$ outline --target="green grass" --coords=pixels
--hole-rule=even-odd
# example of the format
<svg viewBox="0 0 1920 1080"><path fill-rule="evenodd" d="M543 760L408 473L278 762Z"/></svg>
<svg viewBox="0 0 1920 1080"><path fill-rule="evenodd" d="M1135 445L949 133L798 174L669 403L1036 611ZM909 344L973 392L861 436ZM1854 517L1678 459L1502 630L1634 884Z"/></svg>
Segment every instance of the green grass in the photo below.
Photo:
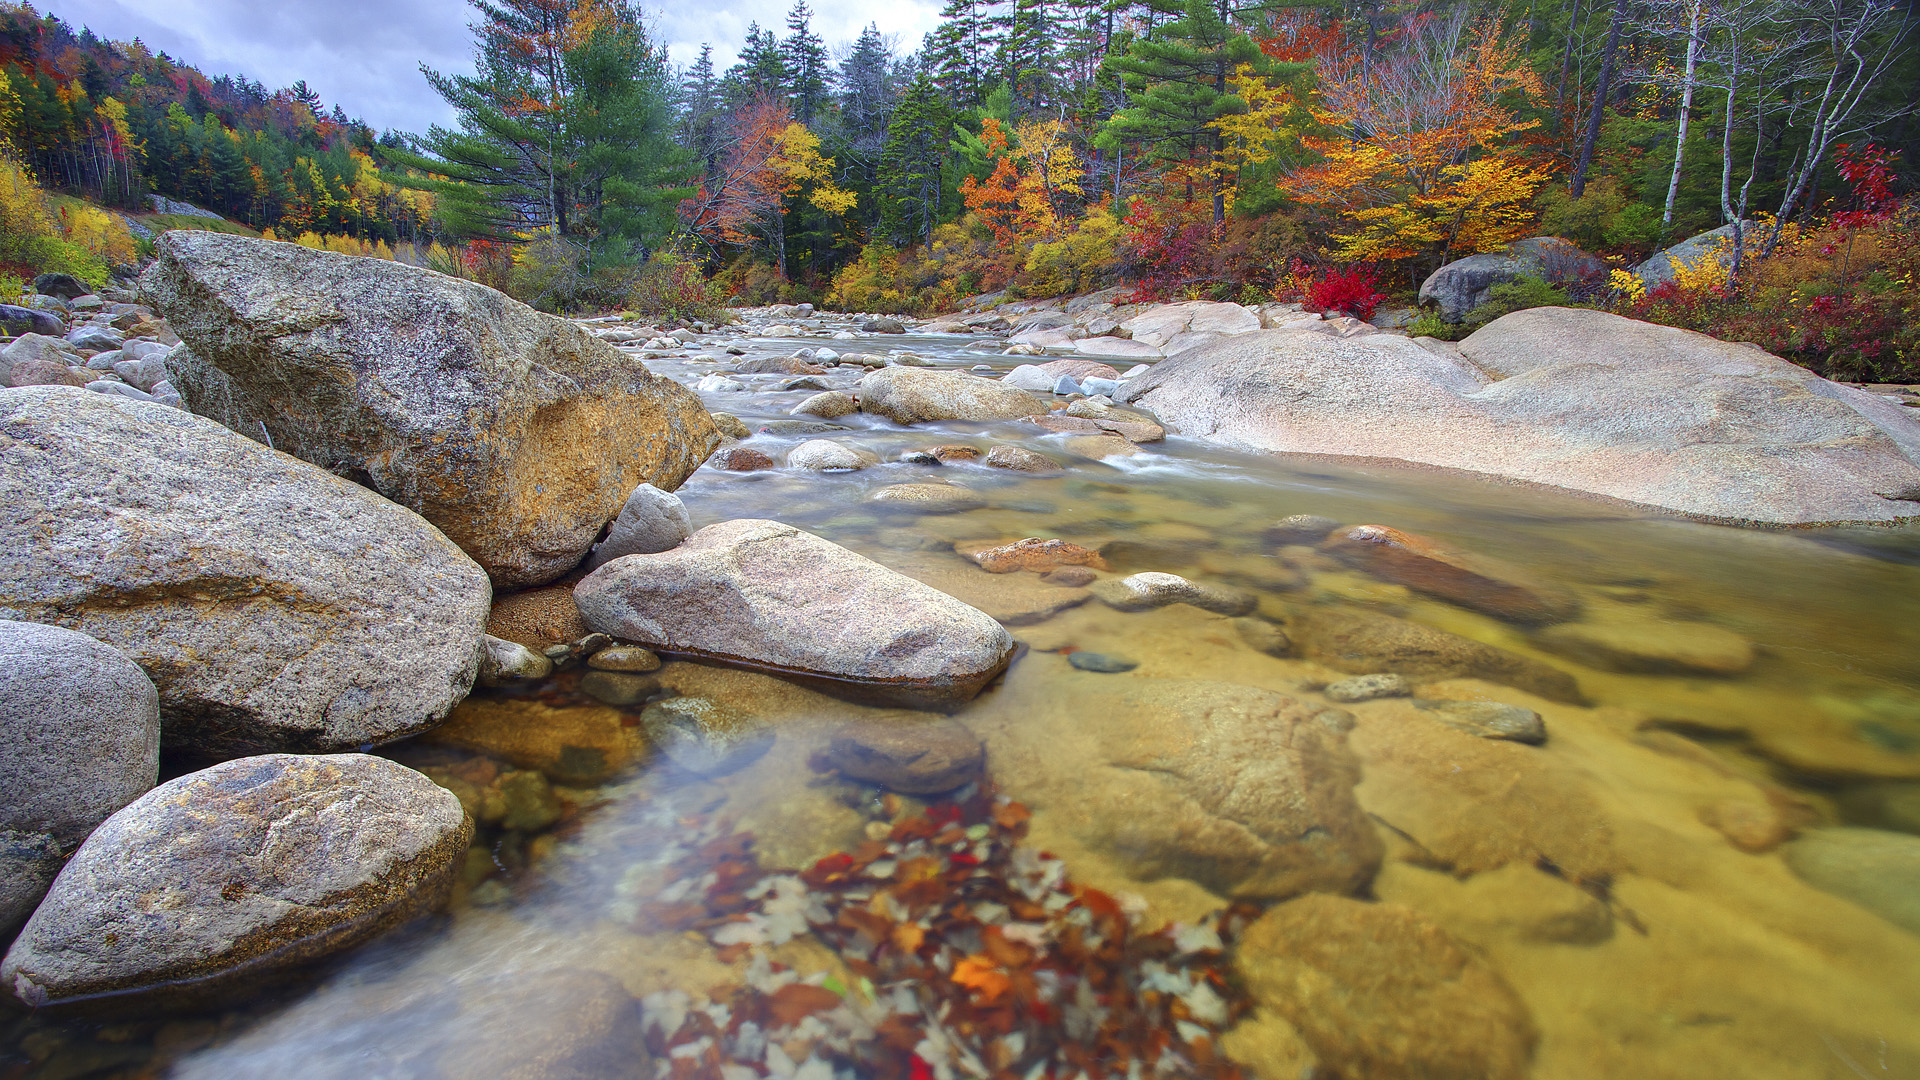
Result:
<svg viewBox="0 0 1920 1080"><path fill-rule="evenodd" d="M160 214L137 214L129 217L158 234L169 230L181 229L209 231L254 237L261 235L258 231L234 221L201 217L190 215Z"/></svg>

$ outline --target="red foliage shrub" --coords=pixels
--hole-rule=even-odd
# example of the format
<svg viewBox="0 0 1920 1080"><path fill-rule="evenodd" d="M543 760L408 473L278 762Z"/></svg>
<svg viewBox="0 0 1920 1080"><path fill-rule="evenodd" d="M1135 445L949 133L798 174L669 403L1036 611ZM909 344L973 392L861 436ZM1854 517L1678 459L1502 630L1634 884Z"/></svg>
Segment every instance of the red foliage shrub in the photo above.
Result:
<svg viewBox="0 0 1920 1080"><path fill-rule="evenodd" d="M1375 271L1370 267L1356 266L1345 269L1331 269L1307 286L1304 303L1307 309L1327 315L1346 315L1362 320L1368 320L1385 297L1379 290Z"/></svg>

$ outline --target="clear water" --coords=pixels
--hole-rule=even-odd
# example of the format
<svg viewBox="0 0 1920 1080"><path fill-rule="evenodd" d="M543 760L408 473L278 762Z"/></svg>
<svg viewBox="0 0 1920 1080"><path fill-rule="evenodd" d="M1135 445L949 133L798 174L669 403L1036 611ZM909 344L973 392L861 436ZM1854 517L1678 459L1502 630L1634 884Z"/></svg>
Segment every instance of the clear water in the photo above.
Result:
<svg viewBox="0 0 1920 1080"><path fill-rule="evenodd" d="M699 472L680 491L698 526L739 517L775 517L988 608L1028 612L1013 634L1029 647L1004 679L954 717L983 739L995 792L967 791L972 803L888 797L813 767L836 727L876 713L763 675L668 662L660 681L681 694L709 697L776 733L770 750L732 773L692 779L637 751L630 766L597 784L556 775L534 811L483 827L449 915L346 957L298 983L223 1013L100 1021L4 1020L0 1076L835 1076L914 1075L905 1050L875 1050L910 1026L939 1075L1027 1075L1070 1042L1086 1075L1122 1075L1158 1053L1163 1075L1338 1076L1341 1039L1250 997L1234 971L1234 934L1257 912L1182 876L1144 874L1111 821L1166 812L1112 781L1115 741L1140 736L1105 710L1120 689L1174 680L1263 688L1313 703L1339 670L1254 649L1232 620L1185 605L1125 614L1092 600L1040 618L1062 587L980 571L954 550L1038 535L1115 548L1114 574L1156 569L1256 591L1260 616L1294 631L1317 612L1352 608L1397 615L1572 672L1590 705L1568 705L1479 679L1418 680L1420 697L1494 700L1538 710L1550 735L1542 747L1454 738L1404 699L1351 704L1359 799L1386 852L1365 900L1413 909L1520 1004L1503 1012L1483 989L1427 1010L1392 989L1404 945L1354 946L1338 963L1350 987L1348 1043L1400 1023L1418 1044L1519 1044L1535 1077L1920 1077L1920 933L1797 875L1772 839L1837 826L1920 830L1920 538L1912 529L1762 532L1703 525L1457 474L1238 454L1172 436L1135 457L1098 462L1066 453L1064 437L1019 424L897 426L855 415L827 436L872 450L888 464L840 474ZM1530 631L1353 571L1306 548L1276 549L1265 534L1277 518L1301 513L1397 527L1574 590L1593 623L1729 630L1753 643L1759 659L1736 677L1596 670L1541 648ZM849 921L806 932L844 907L887 903L912 857L937 849L941 885L918 913L954 946L914 974L850 964ZM1057 950L1040 999L991 982L1022 964L960 970L956 958L992 955L983 927L1026 896L1114 945L1105 955ZM1026 445L1066 464L1056 476L894 462L906 450L953 443ZM989 506L959 515L904 516L864 501L879 486L936 479L974 488ZM387 752L471 793L517 769L469 750L424 743ZM1021 363L956 337L825 342L840 351L910 349L945 366ZM578 697L565 677L547 691L550 724L631 732L631 718ZM756 392L705 395L756 428L816 391L764 391L783 377L748 377ZM615 985L642 1000L650 1052L693 1047L653 1064L591 990ZM1105 1036L1091 1037L1074 986L1081 977L1128 988ZM783 876L867 844L850 885ZM1112 675L1074 669L1075 650L1137 665ZM725 365L666 359L655 368L688 381ZM1855 868L1856 890L1886 889L1896 869ZM1384 1051L1370 1076L1474 1074L1413 1071ZM775 461L806 436L753 438ZM750 342L754 356L823 342Z"/></svg>

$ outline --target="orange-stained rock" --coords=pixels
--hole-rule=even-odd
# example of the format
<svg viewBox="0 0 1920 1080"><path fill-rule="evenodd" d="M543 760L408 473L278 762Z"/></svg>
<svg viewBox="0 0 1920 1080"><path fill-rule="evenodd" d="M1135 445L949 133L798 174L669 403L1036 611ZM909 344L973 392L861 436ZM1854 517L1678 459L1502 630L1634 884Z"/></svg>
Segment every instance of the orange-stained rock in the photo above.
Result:
<svg viewBox="0 0 1920 1080"><path fill-rule="evenodd" d="M1793 832L1776 806L1760 799L1728 798L1715 803L1703 809L1700 814L1702 822L1717 830L1736 848L1746 853L1757 854L1771 850L1792 837Z"/></svg>
<svg viewBox="0 0 1920 1080"><path fill-rule="evenodd" d="M568 587L548 587L499 597L493 603L487 626L487 634L528 647L537 653L552 645L579 640L590 633Z"/></svg>
<svg viewBox="0 0 1920 1080"><path fill-rule="evenodd" d="M720 449L708 460L707 464L722 471L752 471L772 469L776 464L770 456L760 450L749 447L730 447Z"/></svg>
<svg viewBox="0 0 1920 1080"><path fill-rule="evenodd" d="M1343 561L1376 577L1510 621L1533 624L1559 622L1575 617L1580 609L1576 599L1564 589L1527 582L1524 575L1491 559L1452 550L1432 540L1379 525L1358 525L1329 535L1322 548Z"/></svg>
<svg viewBox="0 0 1920 1080"><path fill-rule="evenodd" d="M1010 544L972 551L968 555L990 573L1007 573L1023 570L1042 572L1061 566L1088 566L1101 570L1109 568L1099 553L1061 539L1026 538Z"/></svg>

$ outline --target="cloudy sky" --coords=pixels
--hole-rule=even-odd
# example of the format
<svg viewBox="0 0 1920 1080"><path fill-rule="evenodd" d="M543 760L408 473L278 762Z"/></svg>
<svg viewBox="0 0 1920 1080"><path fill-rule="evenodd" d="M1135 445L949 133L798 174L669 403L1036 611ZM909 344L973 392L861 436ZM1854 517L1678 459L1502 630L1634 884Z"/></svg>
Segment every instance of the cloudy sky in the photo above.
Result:
<svg viewBox="0 0 1920 1080"><path fill-rule="evenodd" d="M43 0L38 9L113 40L141 39L149 47L190 63L209 75L243 74L276 89L303 78L322 98L379 129L423 130L431 123L450 123L451 114L418 73L420 63L442 70L470 70L472 8L463 0ZM750 21L781 29L792 0L674 0L666 6L646 2L677 64L690 63L702 42L712 42L721 68L730 63ZM911 51L938 20L939 0L813 0L815 30L832 46L848 42L870 21Z"/></svg>

